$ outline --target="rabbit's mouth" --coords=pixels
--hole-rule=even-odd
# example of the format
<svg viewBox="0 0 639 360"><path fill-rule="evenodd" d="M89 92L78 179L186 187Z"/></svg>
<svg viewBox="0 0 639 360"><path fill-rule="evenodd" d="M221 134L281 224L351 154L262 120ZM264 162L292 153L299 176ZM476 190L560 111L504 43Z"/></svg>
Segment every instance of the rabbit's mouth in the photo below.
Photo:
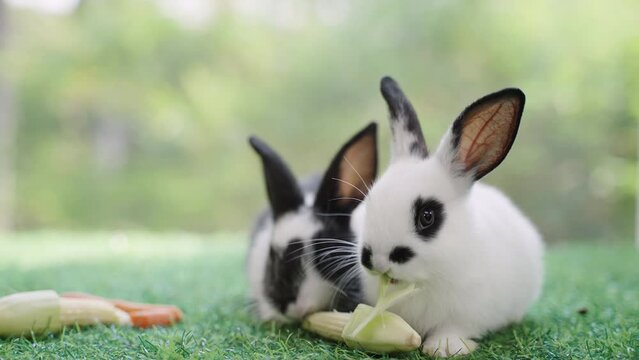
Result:
<svg viewBox="0 0 639 360"><path fill-rule="evenodd" d="M388 279L389 283L395 285L404 282L404 280L399 279L392 276L391 274L391 270L389 270L383 273L376 270L367 270L374 276L381 277L379 278L385 277Z"/></svg>
<svg viewBox="0 0 639 360"><path fill-rule="evenodd" d="M387 277L390 284L395 285L399 284L403 282L404 281L393 277L390 275L390 271L389 271L382 275Z"/></svg>

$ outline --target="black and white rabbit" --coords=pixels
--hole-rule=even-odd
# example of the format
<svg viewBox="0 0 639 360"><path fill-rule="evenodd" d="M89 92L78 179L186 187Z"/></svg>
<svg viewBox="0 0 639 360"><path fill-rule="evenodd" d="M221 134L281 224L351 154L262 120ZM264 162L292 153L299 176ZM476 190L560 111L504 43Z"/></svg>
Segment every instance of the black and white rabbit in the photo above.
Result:
<svg viewBox="0 0 639 360"><path fill-rule="evenodd" d="M526 98L520 89L505 89L481 98L470 105L460 114L446 133L435 153L430 154L425 143L417 116L411 104L394 80L387 77L381 80L381 91L389 107L392 136L392 159L388 168L371 189L363 205L365 214L358 242L364 292L368 302L375 302L379 277L374 274L386 274L396 281L415 282L419 291L390 309L401 316L426 339L421 349L429 355L446 356L471 353L478 345L473 341L488 332L521 320L527 310L540 294L543 278L543 241L536 228L506 196L496 188L477 182L502 162L515 140Z"/></svg>
<svg viewBox="0 0 639 360"><path fill-rule="evenodd" d="M362 201L377 175L377 127L375 123L371 123L352 137L337 153L323 175L313 177L300 185L282 158L264 142L253 136L248 141L261 158L270 207L259 217L251 237L251 244L246 264L250 288L250 296L259 319L286 322L298 320L308 313L335 308L342 311L352 310L360 300L361 292L359 279L355 276L358 270L356 261L348 261L356 253L355 236L351 228L351 222L356 217L353 213Z"/></svg>

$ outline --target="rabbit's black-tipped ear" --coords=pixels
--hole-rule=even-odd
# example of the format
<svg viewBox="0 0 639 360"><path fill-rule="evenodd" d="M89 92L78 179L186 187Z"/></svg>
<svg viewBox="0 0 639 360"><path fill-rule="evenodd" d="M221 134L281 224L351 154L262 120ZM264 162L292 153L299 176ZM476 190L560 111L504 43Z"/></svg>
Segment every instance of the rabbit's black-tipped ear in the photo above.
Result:
<svg viewBox="0 0 639 360"><path fill-rule="evenodd" d="M428 155L427 147L422 132L417 115L412 105L395 80L389 77L385 77L381 79L380 90L388 106L392 136L392 162L405 157L413 157L426 158Z"/></svg>
<svg viewBox="0 0 639 360"><path fill-rule="evenodd" d="M377 148L377 123L371 123L353 136L339 151L335 156L325 174L317 193L314 208L321 213L338 213L349 214L363 200L376 177L378 161Z"/></svg>
<svg viewBox="0 0 639 360"><path fill-rule="evenodd" d="M525 95L520 89L508 88L483 97L473 103L464 110L455 121L445 136L436 154L441 157L444 163L450 164L453 173L457 175L468 176L474 181L478 180L490 172L503 161L513 144L518 130L525 102Z"/></svg>
<svg viewBox="0 0 639 360"><path fill-rule="evenodd" d="M295 210L302 206L304 201L302 192L295 177L286 164L277 153L264 142L256 137L252 136L248 139L250 144L260 157L262 161L265 184L274 219L276 219L287 212Z"/></svg>

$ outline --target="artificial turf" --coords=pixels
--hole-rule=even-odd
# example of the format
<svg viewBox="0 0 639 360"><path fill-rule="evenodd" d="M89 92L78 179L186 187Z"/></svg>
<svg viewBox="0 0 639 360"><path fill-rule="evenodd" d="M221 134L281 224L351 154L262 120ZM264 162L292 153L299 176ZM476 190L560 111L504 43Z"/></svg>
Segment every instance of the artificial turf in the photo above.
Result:
<svg viewBox="0 0 639 360"><path fill-rule="evenodd" d="M272 324L258 324L252 320L245 297L247 287L243 269L247 239L240 235L197 236L185 234L158 235L150 234L78 234L44 232L0 236L0 295L21 291L51 289L61 291L81 291L139 301L177 304L186 313L185 322L173 327L144 330L99 326L85 329L67 328L62 334L36 338L0 339L0 359L78 358L85 359L179 359L186 358L227 359L365 359L367 354L320 339L293 326L280 327ZM572 243L549 248L546 260L546 283L542 297L522 323L489 335L480 341L480 349L466 358L471 359L639 359L639 254L631 243ZM420 352L393 355L405 359L426 358Z"/></svg>

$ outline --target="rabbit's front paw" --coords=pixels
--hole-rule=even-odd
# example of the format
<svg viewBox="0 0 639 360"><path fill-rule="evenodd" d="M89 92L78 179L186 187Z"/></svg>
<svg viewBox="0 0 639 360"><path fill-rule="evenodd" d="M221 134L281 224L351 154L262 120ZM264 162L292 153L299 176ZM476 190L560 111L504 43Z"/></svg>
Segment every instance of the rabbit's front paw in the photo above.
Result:
<svg viewBox="0 0 639 360"><path fill-rule="evenodd" d="M472 340L453 335L441 335L435 334L428 337L422 347L422 352L428 355L440 357L445 357L469 354L477 348L477 343Z"/></svg>

